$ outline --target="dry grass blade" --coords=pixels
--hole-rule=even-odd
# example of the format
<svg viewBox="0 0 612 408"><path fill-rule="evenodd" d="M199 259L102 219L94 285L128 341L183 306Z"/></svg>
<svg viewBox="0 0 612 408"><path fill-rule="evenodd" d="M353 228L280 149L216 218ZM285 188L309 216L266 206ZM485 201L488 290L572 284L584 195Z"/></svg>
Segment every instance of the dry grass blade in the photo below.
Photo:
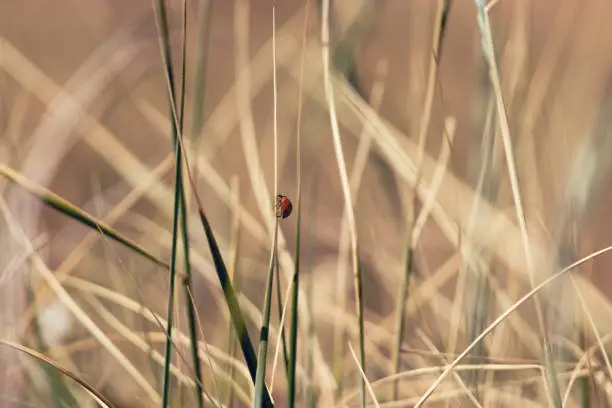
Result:
<svg viewBox="0 0 612 408"><path fill-rule="evenodd" d="M350 228L346 208L342 214L340 238L338 246L339 250L337 264L336 291L337 303L342 310L346 310L348 301L347 286L347 267L350 248ZM363 129L355 155L353 167L350 178L351 202L355 204L370 153L373 140L373 130L367 123ZM381 108L385 91L385 83L389 67L388 61L384 60L377 63L377 78L371 89L370 103L377 112ZM334 370L338 379L340 393L342 384L340 380L345 353L344 352L344 330L340 325L336 325L334 336Z"/></svg>
<svg viewBox="0 0 612 408"><path fill-rule="evenodd" d="M349 349L354 360L356 364L365 383L371 398L372 398L374 406L377 408L380 408L380 405L377 399L371 384L368 380L364 371L360 364L358 359L351 344L349 342Z"/></svg>
<svg viewBox="0 0 612 408"><path fill-rule="evenodd" d="M477 399L458 373L453 372L453 376L457 382L461 387L468 397L472 404L476 407L482 408L481 404L479 403ZM417 335L427 346L432 352L432 354L440 356L440 352L431 341L425 334L421 328L417 328ZM444 357L439 357L442 362L446 365L448 364Z"/></svg>
<svg viewBox="0 0 612 408"><path fill-rule="evenodd" d="M444 136L440 154L436 164L436 168L432 177L429 190L423 202L423 206L414 224L411 241L415 247L426 223L436 202L436 196L442 184L443 179L448 169L448 164L451 152L451 149L455 134L456 128L456 119L453 117L448 117L445 121Z"/></svg>
<svg viewBox="0 0 612 408"><path fill-rule="evenodd" d="M34 358L51 366L73 380L86 390L96 401L101 406L107 408L113 408L112 403L107 399L92 386L78 376L51 359L36 351L25 346L2 339L0 339L0 344L13 349L27 354Z"/></svg>
<svg viewBox="0 0 612 408"><path fill-rule="evenodd" d="M149 354L154 361L163 367L165 360L164 356L152 348L151 345L141 338L125 325L116 317L92 294L84 298L94 307L101 318L117 331L121 335L137 347L143 352ZM183 374L179 367L171 363L170 368L171 374L179 380L183 384L187 385L195 390L198 379L193 380L190 376ZM222 405L204 390L204 393L209 402L216 406ZM182 362L187 366L187 359L179 352L179 356ZM213 366L209 359L209 364L212 370ZM167 341L167 334L164 330L165 338ZM163 329L160 323L160 329ZM206 354L210 358L209 353ZM200 386L203 390L203 385Z"/></svg>
<svg viewBox="0 0 612 408"><path fill-rule="evenodd" d="M531 377L541 382L541 377L544 367L540 364L532 364L526 363L522 364L516 363L509 363L507 364L496 363L481 364L460 364L454 367L454 371L461 372L478 371L499 372L536 371L538 377ZM431 366L429 367L422 367L398 373L376 380L371 383L373 389L381 388L384 389L389 383L401 380L407 380L418 381L420 377L439 374L442 369L446 366ZM342 406L345 406L359 395L358 390L342 398ZM382 406L387 406L397 403L395 406L406 407L405 400L399 400L391 403L383 403ZM445 398L440 396L439 400L444 400ZM417 403L415 400L409 404ZM582 375L584 371L577 374ZM445 394L441 391L440 394ZM427 380L422 379L423 382ZM432 401L433 398L428 400Z"/></svg>
<svg viewBox="0 0 612 408"><path fill-rule="evenodd" d="M76 302L70 295L47 266L37 254L33 253L32 258L33 266L49 286L55 293L58 298L88 330L108 351L117 361L132 377L135 381L147 394L150 399L156 404L161 403L161 398L144 376L99 327L91 318ZM10 231L22 246L33 252L32 244L28 239L19 225L15 222L5 201L0 196L0 211L3 215L9 226Z"/></svg>
<svg viewBox="0 0 612 408"><path fill-rule="evenodd" d="M112 290L90 282L74 277L66 277L65 285L87 294L91 294L106 300L123 308L141 316L148 321L163 330L167 322L164 318L154 313L145 305ZM212 357L216 360L229 364L247 380L250 375L248 369L235 358L226 354L212 345L200 341L200 352L201 358L210 361L208 357ZM182 344L189 344L190 340L189 337L176 328L176 341ZM228 380L229 376L216 364L214 366L210 366L211 370L215 370L216 374ZM152 339L160 339L156 341L165 341L167 337L165 331L161 331L158 336L155 332L150 334ZM238 387L237 382L231 382L235 389L237 389L241 396L245 395ZM243 402L250 400L246 397L242 398ZM136 342L136 346L140 345Z"/></svg>
<svg viewBox="0 0 612 408"><path fill-rule="evenodd" d="M346 211L349 227L355 288L357 319L359 327L360 364L366 370L363 305L362 280L358 256L358 244L355 217L351 196L350 187L343 150L335 104L334 91L330 77L331 73L330 60L330 25L329 16L331 5L329 0L324 0L322 4L322 15L321 34L324 83L324 87L333 139L334 148L344 199L344 206ZM365 381L360 381L362 398L361 405L365 407Z"/></svg>
<svg viewBox="0 0 612 408"><path fill-rule="evenodd" d="M441 375L437 379L428 389L419 400L415 406L415 408L421 407L440 384L450 373L461 360L481 341L494 329L519 307L552 282L574 269L588 261L606 253L612 251L612 245L595 252L577 261L563 269L536 286L495 319L455 360L447 366Z"/></svg>
<svg viewBox="0 0 612 408"><path fill-rule="evenodd" d="M574 278L570 275L571 282L579 300L587 321L596 339L597 344L603 357L608 374L610 379L612 377L612 365L604 344L603 340L599 333L595 324L591 313L579 288L576 284ZM564 397L564 406L566 406L565 403L571 387L568 387L567 391ZM605 393L608 400L608 404L612 403L611 399L612 395Z"/></svg>
<svg viewBox="0 0 612 408"><path fill-rule="evenodd" d="M195 311L194 316L199 330L199 334L202 339L203 344L206 351L206 355L209 365L212 370L213 364L210 355L208 344L205 339L204 334L199 316L201 315L198 310L195 306L196 302L192 292L191 287L185 279L183 283L186 295L189 297L190 301L193 306ZM214 371L212 371L212 375L213 385L216 395L220 397L219 385ZM220 405L218 401L216 405ZM197 351L197 345L196 348Z"/></svg>
<svg viewBox="0 0 612 408"><path fill-rule="evenodd" d="M581 355L579 360L574 366L569 379L563 399L563 407L568 406L571 392L575 382L581 379L581 373L585 370L584 366L591 374L595 369L589 361L593 359L595 351L601 348L600 342L592 346ZM601 338L601 343L604 345L612 340L612 333L608 333L607 335ZM604 380L604 384L608 382L608 379ZM595 372L596 379L598 372Z"/></svg>
<svg viewBox="0 0 612 408"><path fill-rule="evenodd" d="M391 359L391 367L392 373L397 373L400 369L400 350L403 340L406 315L406 300L409 284L412 277L414 264L415 252L422 231L434 205L436 199L436 195L446 172L450 153L451 145L454 138L456 124L454 118L448 117L445 123L445 137L443 139L442 149L438 159L436 169L432 178L431 187L427 195L423 201L423 206L412 226L412 231L409 232L404 271L398 290L398 295L396 301L396 308L395 334ZM398 392L397 385L393 385L392 396L396 399Z"/></svg>
<svg viewBox="0 0 612 408"><path fill-rule="evenodd" d="M141 183L121 200L100 222L109 226L111 226L122 216L154 185L159 182L161 177L170 167L172 157L169 155L166 159L159 164L152 172L149 178ZM98 229L92 229L72 250L70 254L64 259L56 271L56 275L60 282L66 276L72 273L80 261L85 257L88 252L87 250L95 243L100 234ZM22 318L19 332L23 334L35 314L35 307L31 306ZM43 287L36 295L39 302L44 302L50 295L49 287Z"/></svg>
<svg viewBox="0 0 612 408"><path fill-rule="evenodd" d="M481 31L483 46L483 51L489 67L490 78L494 91L498 117L512 194L527 267L527 271L531 286L535 286L535 268L527 226L522 197L519 187L518 177L506 109L502 94L501 83L496 60L489 17L489 11L494 5L494 1L485 6L477 0L478 10L478 20ZM544 346L544 356L547 368L553 371L545 375L551 399L557 408L561 408L561 394L552 362L552 353L544 323L539 297L536 295L534 299L540 332Z"/></svg>

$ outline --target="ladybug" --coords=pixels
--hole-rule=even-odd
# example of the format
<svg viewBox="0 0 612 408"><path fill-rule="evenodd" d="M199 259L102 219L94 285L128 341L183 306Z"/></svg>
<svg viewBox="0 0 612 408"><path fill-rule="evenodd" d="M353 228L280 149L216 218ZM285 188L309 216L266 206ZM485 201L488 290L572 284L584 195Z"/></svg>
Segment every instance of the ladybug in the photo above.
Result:
<svg viewBox="0 0 612 408"><path fill-rule="evenodd" d="M277 202L276 213L277 217L283 218L283 219L288 217L291 214L292 210L292 204L290 200L287 196L279 194L278 196L277 194Z"/></svg>

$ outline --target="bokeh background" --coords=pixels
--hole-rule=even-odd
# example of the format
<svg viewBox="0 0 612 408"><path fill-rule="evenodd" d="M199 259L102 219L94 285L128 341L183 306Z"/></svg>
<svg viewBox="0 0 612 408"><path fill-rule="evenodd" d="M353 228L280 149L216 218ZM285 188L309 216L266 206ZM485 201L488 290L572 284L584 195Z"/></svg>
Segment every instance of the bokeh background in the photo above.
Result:
<svg viewBox="0 0 612 408"><path fill-rule="evenodd" d="M489 12L499 77L533 265L527 261L511 186L495 92L484 53L476 1L452 0L438 48L441 2L422 0L333 0L331 18L334 85L342 145L353 194L364 293L367 375L383 407L412 406L440 372L439 368L463 350L487 325L536 284L583 256L609 245L610 166L611 3L602 0L498 1ZM152 2L109 0L1 1L0 6L0 159L3 164L108 223L161 258L170 259L173 198L173 152L164 73ZM1 337L38 350L79 374L120 407L155 406L151 391L159 392L161 367L150 351L162 353L165 339L157 321L143 317L147 310L166 316L169 277L162 269L52 209L19 186L3 181L0 262ZM201 19L202 1L187 1L186 140L197 188L226 258L230 260L251 337L257 340L271 243L269 231L274 183L272 1L211 0L209 17ZM279 190L296 201L298 111L301 98L302 216L299 393L302 406L358 406L359 370L347 347L358 345L350 251L343 221L345 206L323 85L320 32L322 6L315 1L281 0L276 2L276 48ZM550 406L543 371L542 332L546 332L553 351L560 390L569 406L611 406L612 370L604 352L612 325L610 256L604 254L551 284L539 296L544 318L542 327L533 299L514 311L464 362L476 365L443 382L430 401L436 406ZM205 340L217 371L228 372L228 314L193 200L189 200L190 238L194 272L194 295ZM6 348L1 349L0 406L52 406L58 386L36 360ZM295 251L296 215L281 222L281 284L284 302ZM415 250L408 281L399 368L394 367L398 290L405 281L408 246ZM194 406L188 363L176 356L175 406ZM182 1L167 2L175 67L180 63ZM247 406L251 390L240 353L236 354L236 389L235 406ZM88 396L66 378L60 389L73 395L79 406L95 406ZM283 406L286 379L278 362L273 397ZM120 356L75 314L75 305L99 328ZM420 214L427 214L416 242L408 243ZM177 305L177 328L186 332L183 300ZM276 351L278 319L274 303L271 350ZM396 395L387 378L396 371L402 374ZM228 394L227 382L219 380L218 393ZM196 88L198 74L204 79L203 92ZM178 348L187 357L187 342ZM202 361L206 375L211 361Z"/></svg>

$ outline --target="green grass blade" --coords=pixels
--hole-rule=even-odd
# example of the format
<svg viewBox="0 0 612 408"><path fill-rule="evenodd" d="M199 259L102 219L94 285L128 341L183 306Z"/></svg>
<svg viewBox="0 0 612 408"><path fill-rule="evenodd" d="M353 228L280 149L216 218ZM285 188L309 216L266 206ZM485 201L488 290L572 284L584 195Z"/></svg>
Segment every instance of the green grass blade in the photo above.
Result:
<svg viewBox="0 0 612 408"><path fill-rule="evenodd" d="M314 376L314 346L316 335L313 316L314 292L314 274L312 273L313 255L313 243L316 236L316 208L318 201L318 196L319 190L316 183L312 183L309 188L310 192L309 196L312 204L309 208L306 226L307 230L306 251L307 272L306 287L306 292L308 309L308 313L311 317L308 323L307 331L306 354L306 372L307 378L304 396L306 408L315 408L317 405L319 392L315 385Z"/></svg>
<svg viewBox="0 0 612 408"><path fill-rule="evenodd" d="M191 173L190 172L186 154L182 145L180 134L177 140L181 156L185 160L185 164L190 184L193 189L198 208L198 213L204 229L215 266L216 271L227 302L231 317L234 324L251 378L255 382L257 370L257 361L252 343L248 335L244 319L238 303L237 298L219 248L208 220L204 213L203 206L200 199ZM174 98L171 73L166 68L166 77L168 88L169 98L171 99L172 117L174 123L178 122L176 111L172 102ZM162 49L166 49L162 56L168 67L169 57L167 29L162 37L167 39L162 44ZM163 1L157 0L159 11L158 16L158 20L160 30L164 29ZM264 407L273 407L269 391L267 389L263 394Z"/></svg>
<svg viewBox="0 0 612 408"><path fill-rule="evenodd" d="M580 407L585 408L591 408L591 390L590 383L592 380L592 376L587 376L579 378L579 401ZM584 331L579 332L579 343L583 350L586 350L588 347L585 337ZM590 366L590 360L589 363Z"/></svg>
<svg viewBox="0 0 612 408"><path fill-rule="evenodd" d="M298 308L299 292L300 255L301 217L302 173L301 137L302 121L303 93L304 62L309 17L309 4L307 4L304 19L304 29L302 43L302 53L301 57L298 101L297 126L296 161L296 173L297 193L295 213L296 215L296 240L294 266L294 272L292 280L291 302L290 306L291 318L290 322L288 376L287 396L289 408L295 407L296 391L297 342L299 318Z"/></svg>
<svg viewBox="0 0 612 408"><path fill-rule="evenodd" d="M276 293L278 301L277 302L277 307L279 322L282 322L283 314L283 308L282 293L280 279L280 270L278 261L275 264L276 286ZM284 326L284 324L279 327L281 338L281 342L283 354L283 359L285 366L285 373L288 373L288 353L286 336Z"/></svg>
<svg viewBox="0 0 612 408"><path fill-rule="evenodd" d="M198 137L201 131L203 122L203 118L205 79L205 73L207 58L207 51L210 22L210 12L212 0L201 0L198 13L198 52L196 59L195 75L193 89L194 89L193 110L190 138L193 140Z"/></svg>
<svg viewBox="0 0 612 408"><path fill-rule="evenodd" d="M97 220L96 218L52 192L32 182L8 166L0 164L0 174L10 181L24 189L40 200L46 205L71 218L101 233L105 236L116 241L165 269L169 269L169 265L155 256L139 245L130 240L109 226Z"/></svg>
<svg viewBox="0 0 612 408"><path fill-rule="evenodd" d="M183 183L182 170L182 157L178 138L183 134L184 124L185 96L186 64L187 24L187 0L183 1L182 49L181 79L180 88L179 119L179 132L173 132L173 139L176 146L176 167L180 200L180 214L183 250L185 261L185 279L184 284L188 326L191 343L191 348L192 362L196 379L196 398L199 408L204 408L204 403L203 394L204 394L202 373L198 349L198 342L197 319L196 310L193 298L190 294L192 285L192 278L189 243L188 216L187 205Z"/></svg>
<svg viewBox="0 0 612 408"><path fill-rule="evenodd" d="M404 265L404 273L398 289L398 296L396 300L396 310L395 337L393 346L392 365L392 374L398 373L400 369L400 361L401 347L403 340L403 336L405 325L405 308L410 280L413 273L414 259L414 252L411 238L412 234L412 228L408 227L406 249ZM392 389L392 400L398 399L398 381L394 381Z"/></svg>
<svg viewBox="0 0 612 408"><path fill-rule="evenodd" d="M217 274L230 312L231 319L234 325L249 372L254 383L255 382L257 370L257 360L253 345L246 329L246 325L233 286L210 224L203 210L200 205L198 213L205 232ZM271 407L272 403L268 391L264 395L264 403L266 407Z"/></svg>
<svg viewBox="0 0 612 408"><path fill-rule="evenodd" d="M269 336L269 326L271 306L272 290L275 266L278 262L277 255L277 243L278 227L279 217L276 218L274 233L272 252L270 262L269 272L267 277L266 290L264 300L262 323L260 333L260 340L257 361L259 362L256 373L254 396L252 407L257 408L262 407L265 390L265 382L266 368L267 352Z"/></svg>
<svg viewBox="0 0 612 408"><path fill-rule="evenodd" d="M296 204L296 214L297 218L296 225L296 235L295 264L293 278L293 288L291 292L291 302L290 306L291 316L289 342L288 382L288 388L287 395L289 408L293 408L295 405L296 381L297 351L297 346L298 320L299 316L298 311L298 305L300 264L300 237L301 223L299 186L298 188L298 198Z"/></svg>
<svg viewBox="0 0 612 408"><path fill-rule="evenodd" d="M171 121L173 138L175 153L175 168L174 203L172 223L172 234L169 289L167 315L167 325L166 329L167 337L165 347L165 359L163 373L162 402L161 408L167 408L170 396L170 368L172 357L172 335L174 315L173 311L175 290L177 249L179 228L181 213L181 163L178 142L176 135L177 131L177 125L175 121ZM174 100L174 85L172 67L170 63L171 59L167 33L167 25L165 13L165 6L163 0L157 0L156 5L157 16L161 42L164 57L165 67L168 78L168 98L172 101L169 103L170 109L174 108L172 100Z"/></svg>
<svg viewBox="0 0 612 408"><path fill-rule="evenodd" d="M180 86L180 98L178 109L178 125L175 120L171 120L173 140L175 152L175 201L173 215L171 266L167 325L168 338L166 344L166 360L164 366L164 382L162 408L167 406L169 394L170 363L171 359L173 307L176 273L175 269L179 228L182 235L183 250L185 259L185 287L187 293L191 286L191 272L189 254L189 239L187 221L187 208L183 185L182 168L181 136L183 132L185 97L186 47L187 5L184 1L183 6L182 33L182 45L181 54L182 60ZM174 83L167 21L164 2L161 0L157 0L156 6L159 30L164 63L168 82L168 96L170 111L170 118L174 117L173 112L177 111L176 100L176 93ZM197 344L197 327L195 309L191 296L185 295L193 364L196 380L196 398L199 408L203 407L203 397L202 376Z"/></svg>
<svg viewBox="0 0 612 408"><path fill-rule="evenodd" d="M181 197L179 185L180 181L180 173L178 165L175 180L175 191L173 217L171 252L170 277L168 301L167 326L166 328L167 336L165 352L164 374L162 402L162 408L166 408L168 403L169 395L169 389L172 340L173 319L174 315L173 311L175 287L176 275L176 264L178 237L178 231L181 213Z"/></svg>

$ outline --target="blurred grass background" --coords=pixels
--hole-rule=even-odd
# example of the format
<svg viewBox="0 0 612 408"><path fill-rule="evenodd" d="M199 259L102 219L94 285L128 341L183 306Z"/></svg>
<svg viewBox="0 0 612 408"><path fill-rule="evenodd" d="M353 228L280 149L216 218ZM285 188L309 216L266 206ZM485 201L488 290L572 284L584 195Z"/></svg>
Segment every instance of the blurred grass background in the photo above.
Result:
<svg viewBox="0 0 612 408"><path fill-rule="evenodd" d="M607 215L610 204L610 88L612 28L607 25L612 6L607 1L497 1L488 14L500 81L491 81L477 1L334 0L330 7L332 83L358 238L357 263L349 251L349 226L324 85L321 33L323 2L292 0L276 1L276 68L272 58L272 1L187 1L185 147L198 192L233 281L254 348L258 346L270 253L275 181L273 71L277 74L278 191L298 202L297 155L301 155L300 294L296 392L296 406L359 406L361 373L349 346L360 355L352 268L359 265L363 290L365 373L381 407L413 407L447 364L530 288L580 258L610 244ZM175 176L167 89L153 3L112 0L36 1L0 3L0 158L2 165L91 214L166 263L171 257ZM124 246L56 211L5 177L1 183L0 337L38 351L85 380L118 407L155 407L161 394L169 284L168 271ZM428 400L428 406L582 406L612 406L612 370L606 352L612 326L612 289L607 273L611 258L604 254L556 281L510 315L471 352ZM230 335L229 312L199 220L191 184L185 182L193 300L196 307L204 390L226 406L251 406L253 388L244 360ZM91 398L72 381L13 349L0 347L0 406L95 406ZM196 406L185 294L177 283L172 381L170 387L171 406ZM274 294L266 379L276 406L286 406L288 390L282 354L275 366L279 318ZM284 306L296 256L296 214L280 221L278 266ZM532 262L526 257L502 139L509 130ZM182 1L165 1L177 84L181 65ZM500 121L495 85L499 85L508 122ZM559 389L559 402L550 396L551 372ZM184 257L179 257L177 270L185 271ZM546 342L554 361L542 354Z"/></svg>

